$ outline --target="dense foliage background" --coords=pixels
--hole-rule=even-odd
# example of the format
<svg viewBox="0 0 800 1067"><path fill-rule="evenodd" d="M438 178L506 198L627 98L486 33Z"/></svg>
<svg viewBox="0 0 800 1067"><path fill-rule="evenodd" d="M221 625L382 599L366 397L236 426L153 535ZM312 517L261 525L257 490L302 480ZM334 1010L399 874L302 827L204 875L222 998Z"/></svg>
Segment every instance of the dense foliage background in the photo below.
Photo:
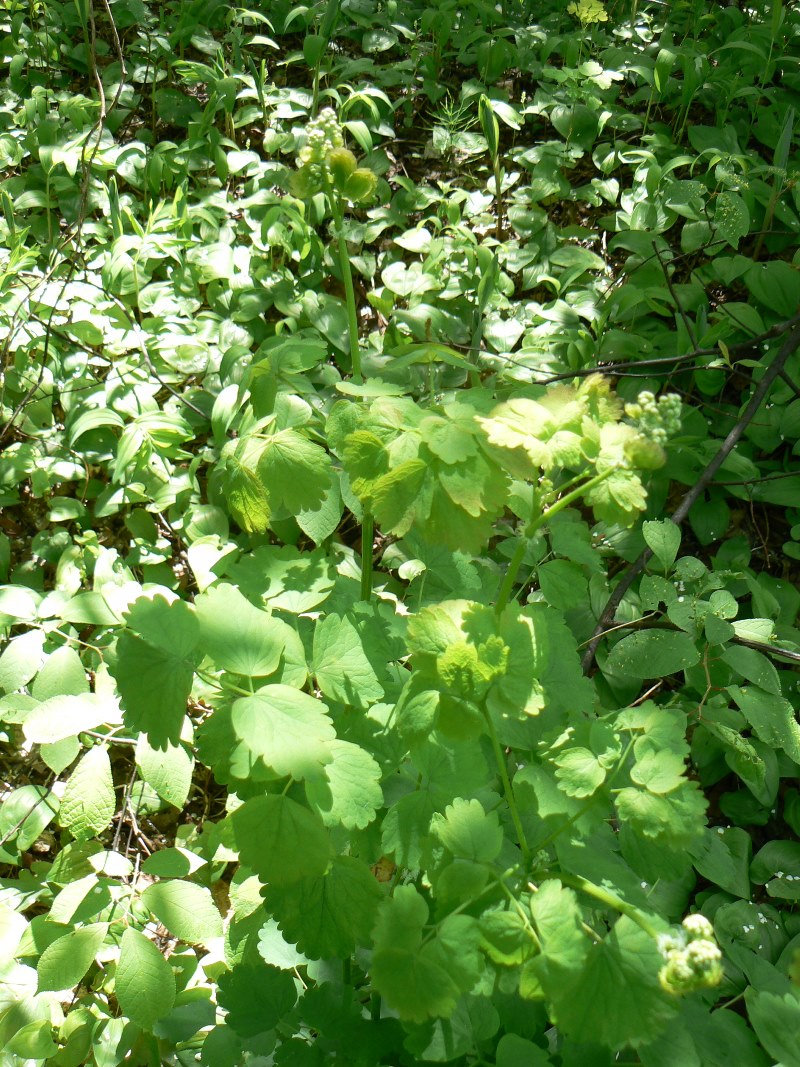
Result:
<svg viewBox="0 0 800 1067"><path fill-rule="evenodd" d="M800 677L800 186L800 8L793 2L449 0L333 0L308 6L283 0L2 0L0 115L0 504L0 1065L274 1067L439 1063L490 1066L800 1067Z"/></svg>

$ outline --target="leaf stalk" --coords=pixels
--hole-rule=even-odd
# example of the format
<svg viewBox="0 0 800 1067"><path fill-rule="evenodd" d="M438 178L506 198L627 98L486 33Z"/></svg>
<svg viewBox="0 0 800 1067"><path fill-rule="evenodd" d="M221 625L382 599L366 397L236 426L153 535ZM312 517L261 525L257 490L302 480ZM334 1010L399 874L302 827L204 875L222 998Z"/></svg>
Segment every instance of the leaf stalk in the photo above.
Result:
<svg viewBox="0 0 800 1067"><path fill-rule="evenodd" d="M562 497L528 524L517 544L500 587L495 607L495 615L501 615L511 598L511 594L519 569L522 564L528 543L535 533L549 522L554 516L607 479L614 472L612 467L591 478Z"/></svg>
<svg viewBox="0 0 800 1067"><path fill-rule="evenodd" d="M531 854L519 813L508 772L506 759L499 742L496 730L490 714L484 708L484 717L502 784L504 793L509 809L520 849L524 859L526 867L530 864Z"/></svg>

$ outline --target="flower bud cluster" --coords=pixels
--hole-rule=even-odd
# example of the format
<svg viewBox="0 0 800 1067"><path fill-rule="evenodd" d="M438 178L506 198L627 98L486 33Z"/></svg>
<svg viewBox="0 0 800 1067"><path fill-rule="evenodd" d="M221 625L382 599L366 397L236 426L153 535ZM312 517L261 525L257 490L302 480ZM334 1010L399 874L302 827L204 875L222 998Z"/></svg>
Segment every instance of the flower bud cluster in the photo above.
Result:
<svg viewBox="0 0 800 1067"><path fill-rule="evenodd" d="M666 961L659 973L659 981L666 991L675 995L683 995L699 989L714 987L719 984L723 977L722 954L715 941L712 924L703 916L696 913L684 918L681 929L677 934L663 935L659 940L659 948Z"/></svg>
<svg viewBox="0 0 800 1067"><path fill-rule="evenodd" d="M377 177L370 169L357 166L356 157L344 145L344 137L342 128L333 109L325 108L308 125L306 142L297 157L298 168L292 177L290 188L294 195L303 198L308 198L324 190L334 193L340 200L360 204L371 198L377 184Z"/></svg>
<svg viewBox="0 0 800 1067"><path fill-rule="evenodd" d="M297 155L298 169L292 179L292 191L298 196L309 197L323 189L325 181L325 171L329 154L333 151L343 148L344 140L341 126L333 109L325 108L308 124L306 142Z"/></svg>
<svg viewBox="0 0 800 1067"><path fill-rule="evenodd" d="M303 166L310 164L320 166L326 159L328 152L336 148L343 147L344 143L343 133L336 114L332 108L324 108L319 113L317 117L309 122L307 129L307 139L305 144L298 154L298 163Z"/></svg>
<svg viewBox="0 0 800 1067"><path fill-rule="evenodd" d="M657 399L650 391L641 391L635 404L626 404L625 412L628 417L638 422L640 431L662 447L669 437L679 431L681 426L681 400L677 394L665 394Z"/></svg>
<svg viewBox="0 0 800 1067"><path fill-rule="evenodd" d="M554 494L555 489L553 481L549 478L543 475L538 480L538 492L540 500L545 501Z"/></svg>

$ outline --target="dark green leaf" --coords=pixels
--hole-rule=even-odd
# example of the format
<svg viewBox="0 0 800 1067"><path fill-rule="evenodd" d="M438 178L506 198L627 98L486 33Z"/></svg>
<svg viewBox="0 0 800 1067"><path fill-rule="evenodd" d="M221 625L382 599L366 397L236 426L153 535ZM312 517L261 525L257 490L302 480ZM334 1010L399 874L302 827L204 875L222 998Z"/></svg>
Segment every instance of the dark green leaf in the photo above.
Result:
<svg viewBox="0 0 800 1067"><path fill-rule="evenodd" d="M306 808L285 796L263 796L248 800L230 816L234 840L243 863L256 872L263 881L282 887L294 885L305 878L321 876L327 870L330 859L330 845L328 836L320 819Z"/></svg>
<svg viewBox="0 0 800 1067"><path fill-rule="evenodd" d="M700 658L700 654L692 638L687 634L658 630L649 630L623 637L611 650L606 661L610 671L617 671L638 679L658 678L677 673L696 664Z"/></svg>

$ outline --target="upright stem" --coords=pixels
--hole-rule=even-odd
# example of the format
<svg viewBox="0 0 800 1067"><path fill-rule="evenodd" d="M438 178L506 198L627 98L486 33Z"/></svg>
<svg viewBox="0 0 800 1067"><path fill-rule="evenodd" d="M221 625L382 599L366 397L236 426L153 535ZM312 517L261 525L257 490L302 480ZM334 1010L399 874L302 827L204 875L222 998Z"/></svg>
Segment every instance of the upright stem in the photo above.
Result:
<svg viewBox="0 0 800 1067"><path fill-rule="evenodd" d="M508 604L517 574L524 558L527 543L541 527L545 526L554 516L600 484L614 473L614 468L609 468L580 485L557 501L550 507L544 510L540 516L530 522L518 542L500 587L495 607L495 613L499 616Z"/></svg>
<svg viewBox="0 0 800 1067"><path fill-rule="evenodd" d="M517 806L507 768L506 759L499 742L494 724L488 711L484 715L484 716L498 769L517 838L526 866L530 864L531 855Z"/></svg>
<svg viewBox="0 0 800 1067"><path fill-rule="evenodd" d="M513 555L508 566L499 590L495 608L496 615L500 616L509 602L515 579L523 560L527 546L528 540L527 533L518 539Z"/></svg>
<svg viewBox="0 0 800 1067"><path fill-rule="evenodd" d="M496 211L495 234L497 240L502 242L503 238L502 216L503 210L502 183L502 171L500 165L499 155L493 159L493 174L495 185L495 203Z"/></svg>
<svg viewBox="0 0 800 1067"><path fill-rule="evenodd" d="M320 69L321 65L321 54L314 68L312 94L311 116L316 117L318 109L319 95Z"/></svg>
<svg viewBox="0 0 800 1067"><path fill-rule="evenodd" d="M470 353L470 360L473 365L469 371L470 379L470 383L473 388L479 388L480 384L480 376L477 368L480 352L480 347L483 328L482 316L480 308L476 306L473 312L473 324Z"/></svg>
<svg viewBox="0 0 800 1067"><path fill-rule="evenodd" d="M363 516L361 530L361 600L369 601L371 597L373 569L372 565L374 522L373 517L369 511L365 510Z"/></svg>
<svg viewBox="0 0 800 1067"><path fill-rule="evenodd" d="M358 328L358 319L351 265L344 232L344 217L341 205L336 194L330 187L330 183L326 182L328 197L334 219L340 267L345 293L348 321L349 347L353 380L359 384L362 380Z"/></svg>
<svg viewBox="0 0 800 1067"><path fill-rule="evenodd" d="M373 992L370 997L370 1017L373 1022L377 1022L380 1021L381 1013L381 1000L380 995L375 992Z"/></svg>

